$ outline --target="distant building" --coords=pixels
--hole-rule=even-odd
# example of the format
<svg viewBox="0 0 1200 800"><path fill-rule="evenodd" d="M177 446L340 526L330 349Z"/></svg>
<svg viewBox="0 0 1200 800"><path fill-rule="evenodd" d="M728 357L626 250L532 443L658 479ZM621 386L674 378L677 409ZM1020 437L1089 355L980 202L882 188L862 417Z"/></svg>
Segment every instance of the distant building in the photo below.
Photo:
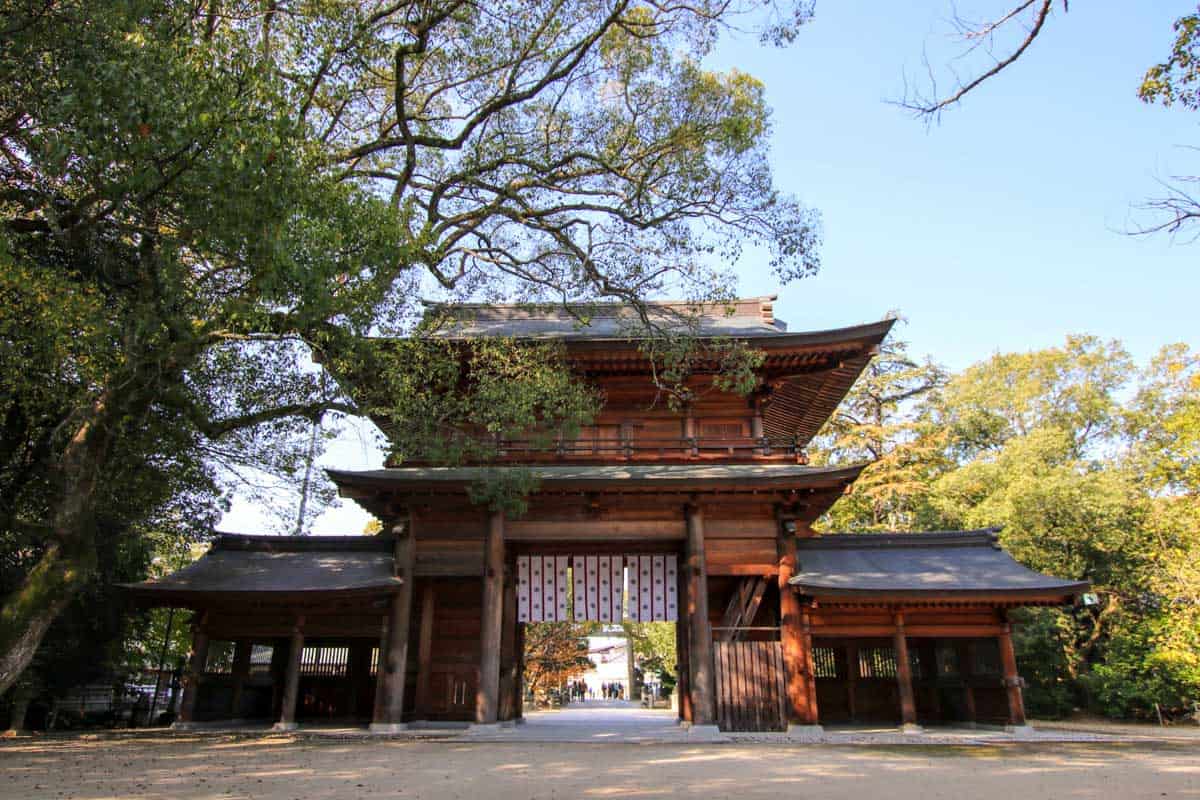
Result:
<svg viewBox="0 0 1200 800"><path fill-rule="evenodd" d="M588 698L599 699L604 697L603 686L615 684L621 686L621 699L629 699L629 673L630 643L627 637L614 631L588 636L588 650L589 658L596 666L582 677L588 688Z"/></svg>

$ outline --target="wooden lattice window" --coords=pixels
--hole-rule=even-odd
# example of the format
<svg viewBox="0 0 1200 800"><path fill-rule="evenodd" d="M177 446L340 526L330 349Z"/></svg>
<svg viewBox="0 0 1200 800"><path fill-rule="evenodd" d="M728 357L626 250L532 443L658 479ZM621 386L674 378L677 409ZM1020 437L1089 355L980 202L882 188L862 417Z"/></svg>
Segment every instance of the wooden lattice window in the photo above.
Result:
<svg viewBox="0 0 1200 800"><path fill-rule="evenodd" d="M957 677L960 673L959 655L957 647L953 644L942 644L937 647L936 655L938 674L940 676Z"/></svg>
<svg viewBox="0 0 1200 800"><path fill-rule="evenodd" d="M1002 675L1002 668L998 642L993 639L982 639L972 643L972 672L976 675Z"/></svg>
<svg viewBox="0 0 1200 800"><path fill-rule="evenodd" d="M274 647L270 645L253 644L251 648L249 663L249 674L254 675L269 674L274 654Z"/></svg>
<svg viewBox="0 0 1200 800"><path fill-rule="evenodd" d="M720 440L748 438L750 434L748 421L735 418L727 419L705 419L700 421L699 428L699 434L702 439L713 439Z"/></svg>
<svg viewBox="0 0 1200 800"><path fill-rule="evenodd" d="M815 647L813 651L814 674L817 679L827 678L832 679L838 678L838 662L836 650L830 647Z"/></svg>
<svg viewBox="0 0 1200 800"><path fill-rule="evenodd" d="M653 442L667 442L681 440L683 436L683 425L681 420L675 419L667 419L663 420L647 420L637 426L635 436L637 440Z"/></svg>
<svg viewBox="0 0 1200 800"><path fill-rule="evenodd" d="M300 670L302 675L311 675L341 677L347 674L349 655L349 647L325 646L305 647L302 652Z"/></svg>
<svg viewBox="0 0 1200 800"><path fill-rule="evenodd" d="M220 640L209 641L204 671L209 674L232 674L235 649L235 642Z"/></svg>
<svg viewBox="0 0 1200 800"><path fill-rule="evenodd" d="M864 678L896 678L897 672L894 649L890 647L873 647L860 649L858 654L859 658L859 677Z"/></svg>

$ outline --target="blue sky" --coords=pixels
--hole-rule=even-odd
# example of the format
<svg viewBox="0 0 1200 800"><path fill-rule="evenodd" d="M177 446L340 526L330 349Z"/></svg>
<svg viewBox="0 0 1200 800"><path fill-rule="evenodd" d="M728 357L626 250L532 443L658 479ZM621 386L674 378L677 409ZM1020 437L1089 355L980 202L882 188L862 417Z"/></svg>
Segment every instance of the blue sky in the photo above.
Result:
<svg viewBox="0 0 1200 800"><path fill-rule="evenodd" d="M910 342L912 351L958 369L995 352L1036 349L1060 343L1069 332L1121 339L1141 362L1166 343L1181 341L1200 347L1196 310L1200 277L1194 266L1200 243L1127 236L1132 206L1156 192L1156 179L1179 173L1200 174L1200 159L1179 147L1197 140L1193 114L1143 105L1135 95L1143 72L1169 54L1174 19L1197 9L1194 2L1087 0L1057 14L1041 38L1022 60L929 128L886 101L902 95L905 75L922 76L922 51L935 63L955 51L945 19L952 7L944 0L885 3L874 0L825 0L792 47L764 48L751 36L726 38L710 59L713 67L736 67L763 79L773 114L772 157L778 185L821 211L825 222L821 275L781 288L749 256L739 268L742 295L779 293L776 313L798 331L876 320L895 308L909 320L896 334ZM325 465L350 469L378 467L382 460L368 425L348 429L323 457ZM316 533L359 533L368 518L350 503L326 513L315 524ZM263 511L239 502L221 524L224 530L253 532L276 527ZM1003 0L976 3L984 13L1002 8Z"/></svg>
<svg viewBox="0 0 1200 800"><path fill-rule="evenodd" d="M727 40L714 55L714 64L737 67L762 79L774 113L772 147L777 183L823 213L825 234L822 274L781 289L776 312L798 330L873 320L894 307L910 320L898 335L955 369L999 351L1034 349L1059 343L1067 333L1084 332L1123 340L1141 361L1169 341L1200 342L1195 319L1200 277L1194 266L1200 244L1127 236L1132 206L1157 191L1155 179L1200 166L1180 145L1196 142L1196 118L1185 111L1146 106L1135 95L1145 69L1169 55L1175 18L1196 10L1196 3L1106 0L1072 3L1069 14L1059 12L1024 58L929 128L887 101L903 94L904 74L923 75L922 52L952 54L945 0L896 3L843 0L818 3L814 20L786 51L760 47L749 37ZM768 273L748 267L741 272L743 293L770 293L776 289ZM994 11L1006 4L995 0L975 5Z"/></svg>

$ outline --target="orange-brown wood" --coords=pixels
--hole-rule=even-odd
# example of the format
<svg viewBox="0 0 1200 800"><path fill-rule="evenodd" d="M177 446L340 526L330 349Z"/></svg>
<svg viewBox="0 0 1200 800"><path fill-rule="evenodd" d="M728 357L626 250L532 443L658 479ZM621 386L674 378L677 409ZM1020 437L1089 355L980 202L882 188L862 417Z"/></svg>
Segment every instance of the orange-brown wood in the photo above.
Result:
<svg viewBox="0 0 1200 800"><path fill-rule="evenodd" d="M895 617L894 644L897 683L899 690L901 718L902 723L906 725L915 725L917 721L916 708L912 682L912 674L903 614L897 613Z"/></svg>

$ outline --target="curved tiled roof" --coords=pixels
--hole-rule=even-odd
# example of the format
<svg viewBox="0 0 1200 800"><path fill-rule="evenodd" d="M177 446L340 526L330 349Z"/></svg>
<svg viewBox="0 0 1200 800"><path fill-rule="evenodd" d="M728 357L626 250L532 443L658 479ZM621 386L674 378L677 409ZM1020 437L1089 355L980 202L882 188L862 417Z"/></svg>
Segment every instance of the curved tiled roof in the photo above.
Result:
<svg viewBox="0 0 1200 800"><path fill-rule="evenodd" d="M394 574L393 541L390 537L367 537L345 536L319 537L245 536L224 534L217 538L209 552L188 566L161 578L133 584L122 584L134 597L144 602L186 606L202 598L212 599L219 595L263 598L301 594L381 594L397 591L403 580Z"/></svg>
<svg viewBox="0 0 1200 800"><path fill-rule="evenodd" d="M1039 597L1064 598L1087 591L1089 583L1061 579L1026 568L1000 547L996 528L976 531L954 531L930 533L836 534L799 539L796 571L789 583L805 594L821 597L856 597L885 596L892 598L934 596L944 598L984 595L1019 598Z"/></svg>

